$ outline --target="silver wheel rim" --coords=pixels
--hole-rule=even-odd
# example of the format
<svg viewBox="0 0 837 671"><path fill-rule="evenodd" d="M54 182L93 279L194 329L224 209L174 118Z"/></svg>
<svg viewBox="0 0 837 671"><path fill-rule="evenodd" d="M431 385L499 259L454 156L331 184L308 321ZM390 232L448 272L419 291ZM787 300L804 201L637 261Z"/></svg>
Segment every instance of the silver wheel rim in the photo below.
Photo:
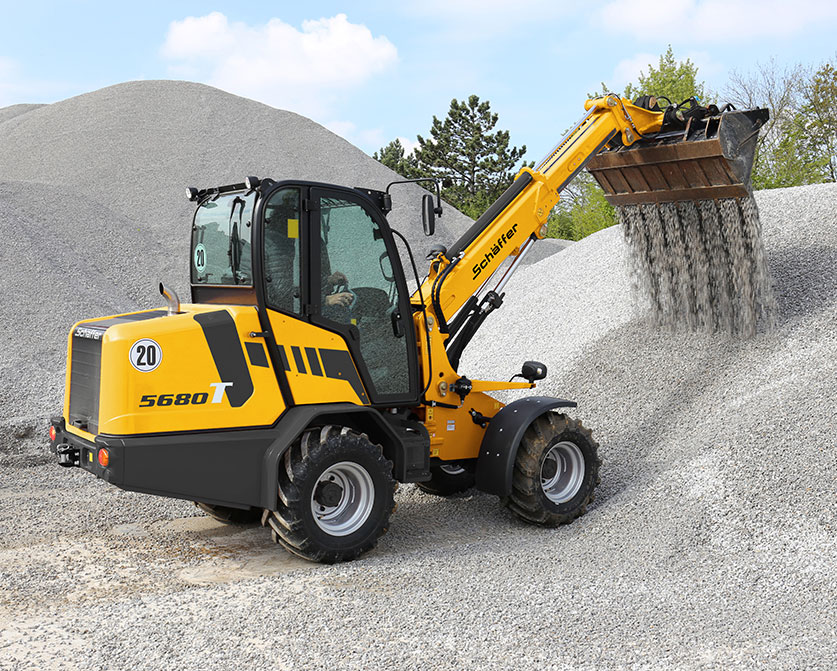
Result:
<svg viewBox="0 0 837 671"><path fill-rule="evenodd" d="M575 497L582 485L585 472L585 467L583 455L579 447L570 441L562 441L552 446L545 456L541 464L540 474L541 486L544 493L551 502L557 504L565 503Z"/></svg>
<svg viewBox="0 0 837 671"><path fill-rule="evenodd" d="M369 519L374 503L374 484L368 471L357 463L345 461L333 465L321 474L312 491L311 498L311 508L314 520L318 527L332 536L346 536L358 530ZM334 483L343 490L339 501L335 506L326 506L315 500L315 494L320 483Z"/></svg>
<svg viewBox="0 0 837 671"><path fill-rule="evenodd" d="M459 475L465 472L464 468L458 465L444 464L440 466L440 470L446 474L454 476Z"/></svg>

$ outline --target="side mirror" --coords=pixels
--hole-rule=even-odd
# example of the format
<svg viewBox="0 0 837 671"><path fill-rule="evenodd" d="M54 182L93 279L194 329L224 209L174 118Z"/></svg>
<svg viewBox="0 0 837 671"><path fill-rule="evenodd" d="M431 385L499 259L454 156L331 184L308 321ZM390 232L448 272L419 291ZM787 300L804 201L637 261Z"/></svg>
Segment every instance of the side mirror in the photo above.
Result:
<svg viewBox="0 0 837 671"><path fill-rule="evenodd" d="M434 234L435 230L435 208L433 196L429 194L425 194L422 198L422 221L425 235L430 236Z"/></svg>

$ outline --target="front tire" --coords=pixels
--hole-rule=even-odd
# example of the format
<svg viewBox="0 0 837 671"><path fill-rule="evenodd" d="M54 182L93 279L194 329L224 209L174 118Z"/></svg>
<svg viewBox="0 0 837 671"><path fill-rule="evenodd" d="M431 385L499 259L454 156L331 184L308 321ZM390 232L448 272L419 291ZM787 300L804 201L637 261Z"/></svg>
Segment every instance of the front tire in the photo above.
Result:
<svg viewBox="0 0 837 671"><path fill-rule="evenodd" d="M570 419L565 414L546 413L533 421L524 434L515 460L512 491L505 504L518 516L528 522L551 527L569 523L586 512L587 506L594 500L594 489L600 483L599 471L598 444L592 439L592 432L576 420Z"/></svg>
<svg viewBox="0 0 837 671"><path fill-rule="evenodd" d="M430 466L431 480L416 483L417 487L424 492L438 496L445 497L468 490L475 485L475 474L462 466L455 464L443 464L439 466Z"/></svg>
<svg viewBox="0 0 837 671"><path fill-rule="evenodd" d="M394 510L394 495L396 484L392 476L392 463L384 458L380 446L372 443L365 434L360 434L347 427L327 426L307 431L285 452L278 476L279 498L276 511L265 510L261 522L271 528L273 540L294 554L312 561L332 563L354 559L375 546L379 537L387 531L390 516Z"/></svg>

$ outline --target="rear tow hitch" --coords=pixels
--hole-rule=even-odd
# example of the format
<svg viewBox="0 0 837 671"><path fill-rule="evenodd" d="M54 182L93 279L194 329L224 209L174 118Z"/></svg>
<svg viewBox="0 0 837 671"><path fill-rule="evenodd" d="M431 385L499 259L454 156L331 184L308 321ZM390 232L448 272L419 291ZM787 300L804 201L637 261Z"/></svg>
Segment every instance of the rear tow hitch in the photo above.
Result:
<svg viewBox="0 0 837 671"><path fill-rule="evenodd" d="M79 448L73 447L66 443L63 443L56 446L56 452L59 465L66 467L80 466L80 452Z"/></svg>

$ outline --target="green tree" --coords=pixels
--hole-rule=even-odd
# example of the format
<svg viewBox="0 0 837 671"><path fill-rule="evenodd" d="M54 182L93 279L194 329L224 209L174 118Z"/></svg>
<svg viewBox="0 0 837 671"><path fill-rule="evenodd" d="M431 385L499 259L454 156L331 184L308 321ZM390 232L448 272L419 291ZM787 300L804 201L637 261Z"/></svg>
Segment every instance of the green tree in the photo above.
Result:
<svg viewBox="0 0 837 671"><path fill-rule="evenodd" d="M660 56L658 67L648 64L648 75L641 71L639 75L637 84L629 84L625 87L624 96L632 100L642 95L652 95L668 98L673 104L677 104L693 96L703 100L705 92L705 83L697 80L698 67L688 59L678 62L670 44L665 53Z"/></svg>
<svg viewBox="0 0 837 671"><path fill-rule="evenodd" d="M817 149L827 180L833 182L837 181L837 70L834 63L827 63L822 66L802 85L802 112L807 136L811 144Z"/></svg>
<svg viewBox="0 0 837 671"><path fill-rule="evenodd" d="M550 214L548 221L548 237L571 240L579 240L593 233L618 223L615 210L605 199L604 193L595 180L587 173L582 173L577 176L574 184L572 197L562 198Z"/></svg>
<svg viewBox="0 0 837 671"><path fill-rule="evenodd" d="M428 138L418 136L419 147L414 152L420 175L444 179L445 186L442 195L447 201L469 216L477 218L493 203L512 182L527 147L511 147L509 131L494 130L499 116L491 111L489 101L481 102L478 96L472 95L465 101L452 100L447 115L443 121L434 116Z"/></svg>
<svg viewBox="0 0 837 671"><path fill-rule="evenodd" d="M406 178L413 178L420 177L416 159L413 154L405 155L405 150L400 140L397 138L373 154L373 158L391 169Z"/></svg>

